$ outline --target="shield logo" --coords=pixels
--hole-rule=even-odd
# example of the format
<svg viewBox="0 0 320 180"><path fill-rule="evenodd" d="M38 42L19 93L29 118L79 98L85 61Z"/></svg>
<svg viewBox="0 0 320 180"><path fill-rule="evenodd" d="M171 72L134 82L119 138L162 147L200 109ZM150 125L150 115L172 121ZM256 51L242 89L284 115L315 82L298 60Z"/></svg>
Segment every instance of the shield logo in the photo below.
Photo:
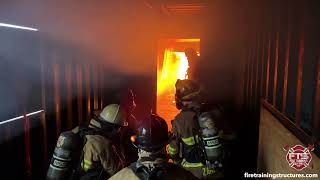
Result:
<svg viewBox="0 0 320 180"><path fill-rule="evenodd" d="M301 145L295 145L295 146L290 148L287 144L284 148L287 152L286 157L286 159L290 167L294 168L295 170L300 171L309 166L310 163L312 159L312 154L309 152L313 151L314 147L310 145L306 148Z"/></svg>

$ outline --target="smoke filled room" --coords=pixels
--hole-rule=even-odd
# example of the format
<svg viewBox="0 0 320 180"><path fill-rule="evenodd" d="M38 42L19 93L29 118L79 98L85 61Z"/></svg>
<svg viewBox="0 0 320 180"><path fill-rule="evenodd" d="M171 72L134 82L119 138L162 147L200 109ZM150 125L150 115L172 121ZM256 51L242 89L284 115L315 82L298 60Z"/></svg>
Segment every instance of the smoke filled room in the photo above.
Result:
<svg viewBox="0 0 320 180"><path fill-rule="evenodd" d="M320 179L320 0L314 0L89 0L0 0L0 180L126 180L249 179Z"/></svg>

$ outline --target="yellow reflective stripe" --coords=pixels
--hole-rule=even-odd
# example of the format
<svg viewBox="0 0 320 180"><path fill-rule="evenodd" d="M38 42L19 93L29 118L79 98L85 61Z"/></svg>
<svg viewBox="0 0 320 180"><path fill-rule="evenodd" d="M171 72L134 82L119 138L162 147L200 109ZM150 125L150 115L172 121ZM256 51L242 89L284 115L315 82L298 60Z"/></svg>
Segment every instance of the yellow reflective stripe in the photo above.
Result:
<svg viewBox="0 0 320 180"><path fill-rule="evenodd" d="M87 171L92 168L91 167L91 166L86 164L85 163L83 167L81 167L85 170L83 171Z"/></svg>
<svg viewBox="0 0 320 180"><path fill-rule="evenodd" d="M168 153L172 155L177 154L177 150L171 145L169 143L168 148Z"/></svg>
<svg viewBox="0 0 320 180"><path fill-rule="evenodd" d="M94 164L89 160L84 159L84 163L90 165Z"/></svg>
<svg viewBox="0 0 320 180"><path fill-rule="evenodd" d="M184 158L183 161L181 163L182 166L186 168L194 168L203 167L204 166L201 162L197 163L190 163L185 160Z"/></svg>
<svg viewBox="0 0 320 180"><path fill-rule="evenodd" d="M195 144L195 140L194 136L190 136L192 137L182 138L182 140L183 142L188 145L194 145ZM198 139L198 136L196 136L196 139Z"/></svg>
<svg viewBox="0 0 320 180"><path fill-rule="evenodd" d="M203 172L203 176L207 176L211 175L215 173L215 170L207 167L203 168L202 167Z"/></svg>
<svg viewBox="0 0 320 180"><path fill-rule="evenodd" d="M87 170L92 169L92 165L93 163L91 161L84 159L82 163L81 162L81 166L85 171L89 171Z"/></svg>

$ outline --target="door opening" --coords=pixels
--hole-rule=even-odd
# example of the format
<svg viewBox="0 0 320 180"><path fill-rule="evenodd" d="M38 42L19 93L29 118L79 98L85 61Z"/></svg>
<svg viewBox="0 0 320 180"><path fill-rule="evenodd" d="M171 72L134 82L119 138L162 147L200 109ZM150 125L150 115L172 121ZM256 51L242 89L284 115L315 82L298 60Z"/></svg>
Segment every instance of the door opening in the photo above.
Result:
<svg viewBox="0 0 320 180"><path fill-rule="evenodd" d="M187 79L188 77L187 71L189 66L188 64L188 60L184 52L186 48L191 48L195 49L200 56L200 39L196 38L192 39L160 39L159 44L157 66L157 113L166 120L170 130L171 128L171 121L179 111L175 105L175 84L178 79Z"/></svg>

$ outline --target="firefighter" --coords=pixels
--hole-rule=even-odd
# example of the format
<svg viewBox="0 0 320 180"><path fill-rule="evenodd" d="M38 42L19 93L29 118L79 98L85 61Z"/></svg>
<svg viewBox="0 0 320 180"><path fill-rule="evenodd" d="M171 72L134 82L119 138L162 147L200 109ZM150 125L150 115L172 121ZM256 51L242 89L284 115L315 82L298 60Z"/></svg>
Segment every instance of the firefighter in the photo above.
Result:
<svg viewBox="0 0 320 180"><path fill-rule="evenodd" d="M120 106L121 106L126 110L127 114L127 116L128 126L123 128L119 142L119 146L125 157L125 161L126 165L128 165L134 162L138 159L137 152L138 154L137 149L133 146L129 138L133 135L137 125L137 120L133 114L136 107L135 99L135 95L132 89L128 89L125 93L121 94L120 101Z"/></svg>
<svg viewBox="0 0 320 180"><path fill-rule="evenodd" d="M195 49L191 48L186 48L185 50L185 54L188 60L188 63L189 67L187 71L188 77L188 79L198 80L199 78L198 76L199 72L198 72L199 57Z"/></svg>
<svg viewBox="0 0 320 180"><path fill-rule="evenodd" d="M91 119L87 127L78 127L71 131L75 133L83 133L85 138L84 146L83 151L80 162L80 179L105 179L113 175L124 167L124 157L119 149L115 145L114 141L119 134L122 128L128 125L127 120L126 122L127 113L124 108L117 104L110 104L103 109L100 113L96 113L93 119Z"/></svg>
<svg viewBox="0 0 320 180"><path fill-rule="evenodd" d="M127 89L126 91L120 94L120 97L118 97L120 101L119 102L120 106L124 108L127 113L127 118L128 124L127 128L128 127L131 129L135 129L136 125L136 119L134 115L134 111L137 105L136 106L135 98L136 96L133 90L131 89Z"/></svg>
<svg viewBox="0 0 320 180"><path fill-rule="evenodd" d="M168 153L175 163L179 164L198 178L200 179L223 178L222 173L218 171L218 168L208 167L205 157L207 157L204 151L211 148L201 148L199 145L198 133L200 128L197 119L196 121L197 114L201 109L200 99L201 89L199 85L195 82L191 80L178 80L176 84L176 106L180 111L172 122L172 129L173 133L176 138L172 140L168 146ZM221 144L217 143L216 145L212 147L215 152L211 153L220 156L222 155ZM212 138L218 137L218 131L213 128L215 135L216 136ZM221 165L218 161L215 167L221 168ZM202 122L202 125L208 125L209 123ZM214 138L212 142L216 143L217 142ZM214 125L211 121L210 124Z"/></svg>
<svg viewBox="0 0 320 180"><path fill-rule="evenodd" d="M172 136L168 132L168 127L165 120L160 117L156 115L152 114L150 117L142 121L138 124L137 134L131 138L134 145L138 150L139 157L138 161L131 164L130 166L123 169L109 179L110 180L134 180L169 179L197 179L191 173L178 166L168 162L166 151L166 146L168 142Z"/></svg>

